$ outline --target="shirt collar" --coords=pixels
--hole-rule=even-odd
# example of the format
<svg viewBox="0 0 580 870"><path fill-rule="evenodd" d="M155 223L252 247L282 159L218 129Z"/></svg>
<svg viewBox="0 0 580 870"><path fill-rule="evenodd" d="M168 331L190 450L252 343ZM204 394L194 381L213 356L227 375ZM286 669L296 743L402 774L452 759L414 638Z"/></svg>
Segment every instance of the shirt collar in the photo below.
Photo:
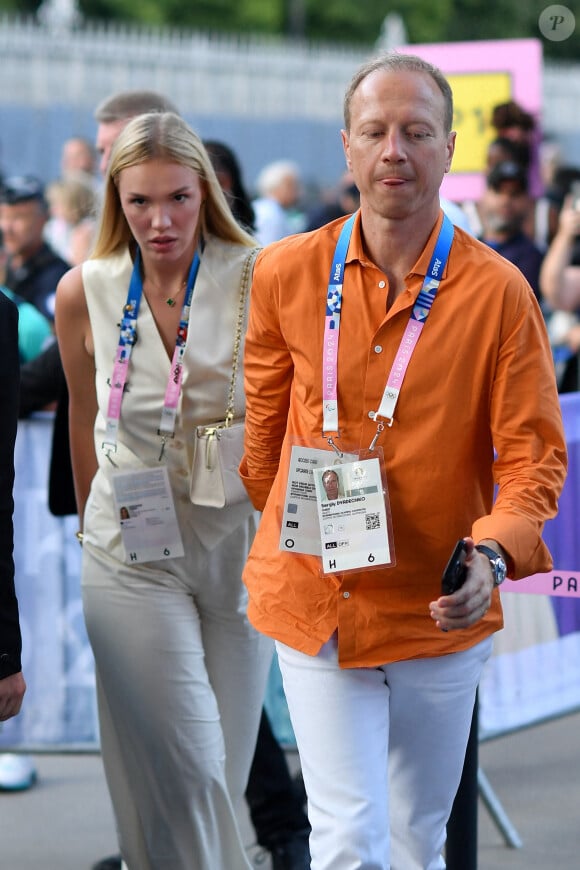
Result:
<svg viewBox="0 0 580 870"><path fill-rule="evenodd" d="M444 212L440 209L439 215L424 248L415 264L408 275L419 275L424 278L427 274L429 268L430 262L443 221L444 216ZM445 277L447 273L449 258L448 258L441 278Z"/></svg>
<svg viewBox="0 0 580 870"><path fill-rule="evenodd" d="M425 277L429 267L430 261L443 220L444 214L441 209L439 215L424 248L415 264L406 277L408 278L413 275L418 275ZM346 261L348 263L358 260L361 264L374 265L369 259L364 250L361 234L361 215L360 209L356 215ZM446 276L447 272L449 259L448 259L443 272L442 278Z"/></svg>

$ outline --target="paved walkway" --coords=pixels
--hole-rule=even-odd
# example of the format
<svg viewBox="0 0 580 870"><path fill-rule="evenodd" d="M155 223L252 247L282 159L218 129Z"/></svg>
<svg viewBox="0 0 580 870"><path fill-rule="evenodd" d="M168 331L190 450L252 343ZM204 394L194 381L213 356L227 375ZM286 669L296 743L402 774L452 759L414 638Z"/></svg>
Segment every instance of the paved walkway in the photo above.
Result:
<svg viewBox="0 0 580 870"><path fill-rule="evenodd" d="M520 849L509 848L484 805L480 801L479 826L478 870L577 870L580 866L580 713L485 743L480 746L480 764L493 790L523 843ZM36 757L40 780L35 787L24 793L0 794L0 870L88 870L94 861L115 851L115 831L99 757L80 755L44 755ZM242 825L249 852L258 870L268 870L269 865L252 845L252 831L245 818Z"/></svg>
<svg viewBox="0 0 580 870"><path fill-rule="evenodd" d="M478 870L578 870L580 866L580 714L575 714L482 744L479 753L480 765L523 844L519 849L508 848L502 835L480 801L479 826Z"/></svg>

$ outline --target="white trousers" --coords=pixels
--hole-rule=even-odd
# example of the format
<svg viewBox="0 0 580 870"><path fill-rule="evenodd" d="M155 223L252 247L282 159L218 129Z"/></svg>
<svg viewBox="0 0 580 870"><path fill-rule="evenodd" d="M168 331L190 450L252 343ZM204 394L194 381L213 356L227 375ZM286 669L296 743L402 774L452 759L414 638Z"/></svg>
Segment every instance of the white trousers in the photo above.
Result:
<svg viewBox="0 0 580 870"><path fill-rule="evenodd" d="M335 635L314 658L277 642L276 646L288 705L297 742L308 799L308 813L312 828L310 846L313 870L435 870L446 866L442 857L446 826L461 775L477 689L482 668L491 651L491 637L466 651L447 656L399 662L378 667L339 669L337 658L337 643Z"/></svg>
<svg viewBox="0 0 580 870"><path fill-rule="evenodd" d="M188 539L186 558L137 566L124 566L93 546L85 547L83 558L83 599L88 633L95 656L102 754L117 825L122 855L129 870L250 870L236 820L237 806L242 802L253 755L272 649L272 641L257 634L245 617L246 594L239 575L249 544L247 526L236 530L223 544L210 553Z"/></svg>

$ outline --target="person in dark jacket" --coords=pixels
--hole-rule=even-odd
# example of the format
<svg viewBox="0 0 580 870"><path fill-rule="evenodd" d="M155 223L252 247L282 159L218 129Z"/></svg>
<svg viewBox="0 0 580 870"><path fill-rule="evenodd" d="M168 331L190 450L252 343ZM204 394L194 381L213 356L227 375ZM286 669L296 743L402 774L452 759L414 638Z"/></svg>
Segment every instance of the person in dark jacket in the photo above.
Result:
<svg viewBox="0 0 580 870"><path fill-rule="evenodd" d="M512 161L503 161L493 167L487 176L486 189L481 204L481 214L483 229L481 240L519 268L532 288L537 299L541 302L539 283L539 276L543 254L523 229L531 206L528 190L527 174L524 167Z"/></svg>
<svg viewBox="0 0 580 870"><path fill-rule="evenodd" d="M27 175L7 178L0 188L0 226L8 259L5 280L7 288L26 301L36 306L51 322L54 318L54 303L57 283L65 272L70 268L69 264L56 254L44 240L43 231L48 218L48 208L42 183L36 177Z"/></svg>

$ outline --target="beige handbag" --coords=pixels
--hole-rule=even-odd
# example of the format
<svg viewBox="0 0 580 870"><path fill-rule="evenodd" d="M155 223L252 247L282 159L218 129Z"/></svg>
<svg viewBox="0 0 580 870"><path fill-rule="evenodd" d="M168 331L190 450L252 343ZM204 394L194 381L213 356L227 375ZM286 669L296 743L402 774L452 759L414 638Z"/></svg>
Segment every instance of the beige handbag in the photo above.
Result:
<svg viewBox="0 0 580 870"><path fill-rule="evenodd" d="M190 497L193 504L206 507L221 508L242 503L249 498L238 473L238 468L243 455L245 418L235 419L234 412L235 393L245 311L253 264L260 249L256 248L251 251L244 264L240 285L239 306L233 348L232 371L224 420L213 424L196 427L190 491Z"/></svg>

